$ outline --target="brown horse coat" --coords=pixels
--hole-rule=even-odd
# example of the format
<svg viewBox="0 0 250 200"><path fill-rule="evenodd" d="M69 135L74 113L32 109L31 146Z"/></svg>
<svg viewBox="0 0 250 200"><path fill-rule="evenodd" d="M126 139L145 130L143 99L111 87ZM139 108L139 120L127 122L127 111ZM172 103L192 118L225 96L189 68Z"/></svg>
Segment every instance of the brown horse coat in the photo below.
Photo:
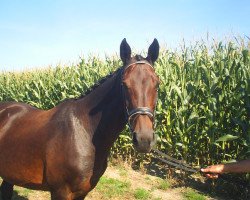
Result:
<svg viewBox="0 0 250 200"><path fill-rule="evenodd" d="M111 75L104 79L105 80L85 95L77 99L70 99L47 111L38 109L26 104L13 102L0 103L0 175L4 180L1 187L2 196L3 200L11 198L13 190L13 185L17 185L33 189L43 190L47 190L51 192L51 199L58 200L84 199L88 192L93 189L104 172L107 166L107 159L110 149L120 133L124 129L128 117L129 119L131 131L133 132L133 140L136 150L143 152L149 152L154 142L153 123L151 116L156 104L158 79L152 67L153 63L158 58L159 46L156 39L149 48L148 57L145 59L140 56L131 58L131 50L125 39L121 44L121 56L124 65Z"/></svg>

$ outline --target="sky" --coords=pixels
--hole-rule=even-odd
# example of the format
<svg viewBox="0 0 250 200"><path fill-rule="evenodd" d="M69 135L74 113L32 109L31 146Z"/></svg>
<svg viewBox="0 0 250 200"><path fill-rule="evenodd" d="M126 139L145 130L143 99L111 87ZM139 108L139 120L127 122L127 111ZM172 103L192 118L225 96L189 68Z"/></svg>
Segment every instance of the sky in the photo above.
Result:
<svg viewBox="0 0 250 200"><path fill-rule="evenodd" d="M250 0L131 0L126 0L122 1L116 0L40 0L0 0L0 71L10 71L23 70L37 68L45 68L49 66L66 65L79 62L79 58L94 55L102 57L119 54L119 47L123 38L126 38L131 47L134 52L139 52L146 51L153 39L157 38L161 46L168 48L175 48L184 40L188 42L200 39L206 37L207 33L212 37L221 39L227 36L250 36Z"/></svg>

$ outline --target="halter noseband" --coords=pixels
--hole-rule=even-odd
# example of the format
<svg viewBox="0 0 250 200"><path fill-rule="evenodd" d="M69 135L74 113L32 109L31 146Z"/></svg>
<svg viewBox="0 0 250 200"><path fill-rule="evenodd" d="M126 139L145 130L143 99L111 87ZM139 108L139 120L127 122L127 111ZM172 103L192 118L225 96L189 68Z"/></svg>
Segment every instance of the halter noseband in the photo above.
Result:
<svg viewBox="0 0 250 200"><path fill-rule="evenodd" d="M124 106L125 108L127 121L130 129L130 131L132 131L131 122L132 117L136 116L137 115L147 115L153 122L154 114L154 113L150 108L146 107L138 107L129 111L125 101L124 102ZM123 76L124 71L135 64L144 64L149 65L152 69L153 67L153 66L147 62L143 61L138 61L133 63L132 63L127 66L122 72L122 76L120 77L124 77ZM121 82L123 97L124 99L125 97L125 95L123 87L123 83Z"/></svg>

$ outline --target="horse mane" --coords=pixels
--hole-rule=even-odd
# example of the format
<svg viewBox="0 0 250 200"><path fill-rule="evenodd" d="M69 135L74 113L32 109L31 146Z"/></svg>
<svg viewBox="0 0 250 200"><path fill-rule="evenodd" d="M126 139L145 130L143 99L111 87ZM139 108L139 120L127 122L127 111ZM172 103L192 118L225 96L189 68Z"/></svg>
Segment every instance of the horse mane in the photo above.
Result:
<svg viewBox="0 0 250 200"><path fill-rule="evenodd" d="M75 100L77 100L83 98L89 94L103 83L108 79L112 77L118 73L122 70L124 66L120 66L122 67L119 67L116 71L112 72L104 77L102 78L89 88L82 94L81 95L81 96L75 98ZM136 62L137 61L141 61L146 59L140 55L135 55Z"/></svg>
<svg viewBox="0 0 250 200"><path fill-rule="evenodd" d="M111 73L107 75L102 78L89 88L80 96L74 99L77 100L83 98L89 94L98 87L102 84L108 79L119 73L120 71L123 67L123 66L119 68L116 71L112 72Z"/></svg>

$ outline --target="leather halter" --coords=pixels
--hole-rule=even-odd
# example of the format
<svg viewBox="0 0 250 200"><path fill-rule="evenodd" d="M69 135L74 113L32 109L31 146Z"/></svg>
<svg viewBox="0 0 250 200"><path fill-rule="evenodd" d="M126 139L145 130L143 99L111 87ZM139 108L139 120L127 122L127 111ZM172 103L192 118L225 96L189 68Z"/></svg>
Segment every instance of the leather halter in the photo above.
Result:
<svg viewBox="0 0 250 200"><path fill-rule="evenodd" d="M131 132L132 132L131 121L132 117L133 117L137 115L147 115L153 122L154 115L154 111L147 107L138 107L131 110L128 110L128 108L126 104L126 101L124 101L124 105L126 113L127 122ZM154 67L146 61L138 61L136 62L132 63L127 66L122 72L122 76L120 77L122 78L125 71L132 66L136 64L144 64L148 65L152 68ZM123 87L123 84L121 80L121 84L123 97L125 100L125 95Z"/></svg>

